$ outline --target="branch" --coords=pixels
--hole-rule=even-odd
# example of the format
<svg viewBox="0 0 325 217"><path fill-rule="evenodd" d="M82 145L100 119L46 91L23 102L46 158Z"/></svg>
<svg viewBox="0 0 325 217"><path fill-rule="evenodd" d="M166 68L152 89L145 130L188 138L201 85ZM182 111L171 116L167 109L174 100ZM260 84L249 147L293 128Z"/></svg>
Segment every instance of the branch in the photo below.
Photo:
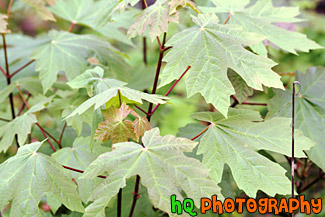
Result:
<svg viewBox="0 0 325 217"><path fill-rule="evenodd" d="M8 58L7 51L7 46L6 41L5 34L2 33L3 45L5 59L6 71L7 85L8 87L11 83L10 73L9 68ZM9 96L10 105L12 117L12 120L15 119L16 115L15 114L14 104L13 95L14 94L10 93ZM19 149L18 137L16 133L15 138L16 144ZM10 14L10 11L9 12Z"/></svg>
<svg viewBox="0 0 325 217"><path fill-rule="evenodd" d="M129 215L129 217L132 217L135 207L137 199L140 198L139 191L140 177L138 174L136 177L136 181L135 188L133 194L133 200Z"/></svg>
<svg viewBox="0 0 325 217"><path fill-rule="evenodd" d="M265 103L259 103L247 102L243 102L240 104L245 105L252 105L263 106L267 106L267 104ZM238 100L234 95L230 96L237 102L236 106L239 102Z"/></svg>
<svg viewBox="0 0 325 217"><path fill-rule="evenodd" d="M171 87L164 96L168 96L170 93L174 88L177 84L183 77L188 71L191 67L192 66L188 66L187 68L182 74L179 79L177 79ZM157 104L153 110L151 111L150 116L154 115L153 114L161 104Z"/></svg>
<svg viewBox="0 0 325 217"><path fill-rule="evenodd" d="M7 22L8 24L9 20L11 9L13 2L13 0L10 0L7 11Z"/></svg>
<svg viewBox="0 0 325 217"><path fill-rule="evenodd" d="M144 110L140 107L136 105L134 106L139 109L141 111L148 116L150 116L150 114L149 114Z"/></svg>
<svg viewBox="0 0 325 217"><path fill-rule="evenodd" d="M62 167L64 167L66 169L76 172L80 173L84 173L84 171L70 167L62 165ZM97 177L105 179L107 177L105 176L100 175L98 176Z"/></svg>
<svg viewBox="0 0 325 217"><path fill-rule="evenodd" d="M10 75L9 76L10 78L14 76L15 75L28 66L34 62L35 60L34 59L30 61L18 69L13 73Z"/></svg>
<svg viewBox="0 0 325 217"><path fill-rule="evenodd" d="M299 195L300 194L312 187L312 186L324 178L325 178L325 173L321 172L321 174L307 185L303 187L299 190L298 191Z"/></svg>
<svg viewBox="0 0 325 217"><path fill-rule="evenodd" d="M67 122L66 121L61 132L59 139L59 143L58 144L60 149L62 149L62 143L63 135L67 126Z"/></svg>
<svg viewBox="0 0 325 217"><path fill-rule="evenodd" d="M153 86L152 94L155 94L157 89L158 79L159 81L159 76L162 64L163 54L164 56L164 51L161 50L159 55L155 78ZM166 41L166 37L167 33L165 32L163 37L163 41L161 45L160 42L160 41L158 37L157 36L158 43L161 48L165 48L164 47ZM148 112L146 113L150 114L152 109L153 103L150 103L148 108ZM151 115L147 115L147 118L149 122L151 118Z"/></svg>
<svg viewBox="0 0 325 217"><path fill-rule="evenodd" d="M40 126L38 122L34 123L39 127L40 130L43 135L47 140L47 141L54 152L56 152L56 150L50 141L46 134L44 129ZM28 110L30 109L30 107L27 102L20 88L20 85L18 84L16 85L19 91L21 97L24 103Z"/></svg>
<svg viewBox="0 0 325 217"><path fill-rule="evenodd" d="M8 78L9 77L3 68L0 66L0 69L6 78Z"/></svg>

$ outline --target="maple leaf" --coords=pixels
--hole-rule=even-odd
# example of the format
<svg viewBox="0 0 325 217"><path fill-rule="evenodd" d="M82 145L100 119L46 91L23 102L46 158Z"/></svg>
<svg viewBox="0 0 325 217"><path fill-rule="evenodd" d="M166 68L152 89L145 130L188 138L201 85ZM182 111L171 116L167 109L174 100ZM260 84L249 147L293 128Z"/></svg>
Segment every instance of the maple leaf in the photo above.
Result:
<svg viewBox="0 0 325 217"><path fill-rule="evenodd" d="M234 109L229 110L229 119L225 119L221 113L205 112L192 114L194 118L202 121L211 122L210 126L200 139L200 143L197 154L203 154L202 163L210 169L210 176L218 183L221 181L224 165L228 163L238 187L251 197L255 197L258 190L262 190L269 195L281 194L285 195L290 193L291 183L285 174L286 170L277 164L256 152L260 150L270 151L283 154L287 156L291 156L291 129L290 127L291 119L287 118L275 118L263 122L258 111ZM306 157L303 150L308 150L315 144L310 139L304 136L300 130L295 130L295 135L296 139L295 150L295 157Z"/></svg>
<svg viewBox="0 0 325 217"><path fill-rule="evenodd" d="M286 30L275 25L274 24L279 22L292 23L304 21L301 19L295 17L299 15L299 7L274 7L272 1L273 0L260 0L251 5L249 0L236 0L232 1L224 0L212 0L212 3L217 7L199 7L205 12L226 13L231 15L231 17L227 23L237 24L243 27L247 31L261 34L266 36L269 41L270 41L278 47L288 52L296 54L296 51L300 51L307 52L312 49L318 49L322 47L313 41L309 40L305 35L300 33Z"/></svg>
<svg viewBox="0 0 325 217"><path fill-rule="evenodd" d="M103 72L100 67L96 67L94 70L88 71L82 74L77 77L72 81L68 83L72 88L87 88L91 94L94 90L97 94L83 103L66 118L69 118L77 114L81 114L87 110L94 105L95 110L104 105L107 109L111 106L119 107L120 102L120 97L122 103L124 102L128 104L142 104L142 99L152 103L157 104L163 104L167 102L164 100L169 98L157 95L144 93L140 91L131 89L126 87L126 83L113 79L102 78Z"/></svg>
<svg viewBox="0 0 325 217"><path fill-rule="evenodd" d="M210 196L216 194L222 198L219 187L208 176L209 171L197 160L193 158L186 157L183 152L191 152L197 143L184 138L179 138L169 135L161 137L158 127L146 132L142 140L144 147L134 142L129 142L114 144L112 151L101 155L93 162L89 166L81 178L94 178L100 174L108 175L101 185L97 187L89 199L95 201L86 208L85 216L105 216L104 212L105 208L114 196L118 193L119 189L125 187L126 182L125 180L138 174L141 178L142 185L148 189L149 198L153 205L173 216L170 209L170 196L176 194L179 200L183 199L180 189L184 191L189 198L193 198L196 204L199 204L200 198ZM117 164L112 162L120 162Z"/></svg>
<svg viewBox="0 0 325 217"><path fill-rule="evenodd" d="M303 131L304 135L312 139L317 144L308 151L306 152L312 161L325 171L325 163L324 159L325 153L325 136L324 132L325 126L325 95L324 91L325 81L325 67L319 67L317 68L309 68L306 73L296 72L296 77L295 79L301 83L301 89L299 94L295 100L295 127ZM278 116L291 117L292 113L292 92L288 90L284 91L275 91L275 96L269 101L268 106L269 113L268 113L267 117Z"/></svg>
<svg viewBox="0 0 325 217"><path fill-rule="evenodd" d="M46 43L38 48L32 55L31 57L37 61L36 70L40 72L40 79L42 82L44 93L50 88L57 79L58 73L64 71L69 81L74 78L86 69L88 63L87 58L92 55L96 55L100 58L109 59L108 65L112 71L124 70L126 64L124 61L118 51L107 42L93 35L78 35L67 32L53 30L49 32L50 40Z"/></svg>
<svg viewBox="0 0 325 217"><path fill-rule="evenodd" d="M169 1L165 0L157 0L154 4L143 10L142 15L133 25L131 25L128 31L128 35L131 39L132 38L138 35L143 35L144 32L148 29L149 29L149 33L151 40L154 40L155 38L168 30L168 23L171 22L178 22L178 14L176 13L170 14L169 9L167 2Z"/></svg>
<svg viewBox="0 0 325 217"><path fill-rule="evenodd" d="M73 142L72 147L65 147L59 150L52 154L52 157L59 163L66 166L81 170L85 170L89 165L93 161L101 154L111 150L109 148L102 146L95 146L92 151L90 146L91 138L89 137L77 137ZM70 175L75 179L79 186L78 191L83 202L87 203L88 198L92 192L95 188L101 182L99 178L97 179L78 179L81 175L81 174L73 171L69 171Z"/></svg>
<svg viewBox="0 0 325 217"><path fill-rule="evenodd" d="M105 119L105 121L98 124L98 129L97 129L95 134L95 138L104 142L106 142L112 139L114 144L115 143L124 142L129 140L130 139L136 140L136 135L135 135L132 121L128 120L125 120L128 115L130 114L131 110L131 108L124 103L123 103L120 108L112 107L111 106L108 110L103 112Z"/></svg>
<svg viewBox="0 0 325 217"><path fill-rule="evenodd" d="M184 8L188 6L189 7L194 11L197 13L200 13L200 11L196 4L191 0L172 0L168 3L170 6L170 10L169 8L170 12L169 13L170 15L177 12L178 7L182 7Z"/></svg>
<svg viewBox="0 0 325 217"><path fill-rule="evenodd" d="M0 201L0 210L3 210L11 201L10 217L23 216L29 216L42 217L42 215L38 205L43 196L49 193L53 194L57 200L71 210L82 212L84 209L77 191L77 187L65 169L52 158L36 151L41 147L42 142L37 142L20 147L18 153L0 165L0 192L1 196Z"/></svg>
<svg viewBox="0 0 325 217"><path fill-rule="evenodd" d="M212 103L216 109L226 116L230 105L230 96L236 93L227 76L227 69L231 67L246 82L248 86L258 90L262 90L262 85L278 88L283 88L283 84L280 80L280 76L271 70L271 67L275 65L273 61L265 57L256 55L245 49L242 45L254 45L265 38L257 34L244 32L241 27L230 25L220 25L217 17L212 14L199 14L198 17L192 17L197 26L184 30L176 34L167 42L167 46L173 47L164 58L167 63L160 77L160 87L165 85L180 77L186 67L191 65L191 68L187 75L186 83L187 94L189 98L199 92L208 103Z"/></svg>
<svg viewBox="0 0 325 217"><path fill-rule="evenodd" d="M244 80L235 72L233 70L229 69L228 72L228 76L235 90L235 96L239 103L241 103L247 99L249 97L247 96L252 96L254 92L254 90L248 86Z"/></svg>

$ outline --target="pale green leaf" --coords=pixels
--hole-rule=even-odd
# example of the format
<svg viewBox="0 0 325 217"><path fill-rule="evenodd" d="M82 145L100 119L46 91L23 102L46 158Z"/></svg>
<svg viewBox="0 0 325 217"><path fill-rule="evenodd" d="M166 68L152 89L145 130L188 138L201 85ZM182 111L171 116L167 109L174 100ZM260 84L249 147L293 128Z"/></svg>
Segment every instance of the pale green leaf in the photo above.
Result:
<svg viewBox="0 0 325 217"><path fill-rule="evenodd" d="M26 114L17 117L13 120L4 124L0 127L0 152L4 151L5 153L7 150L12 144L14 140L16 134L18 137L18 142L20 146L24 145L28 135L31 131L32 125L37 122L37 120L34 114L30 113L24 113Z"/></svg>
<svg viewBox="0 0 325 217"><path fill-rule="evenodd" d="M37 142L19 148L18 153L0 165L0 192L1 196L0 201L0 208L2 211L7 204L11 203L10 217L25 216L43 217L38 205L43 196L51 192L53 193L58 200L71 210L83 212L83 207L79 196L77 192L77 187L65 169L52 158L37 151L43 143Z"/></svg>
<svg viewBox="0 0 325 217"><path fill-rule="evenodd" d="M58 162L63 165L71 167L77 169L81 170L85 170L89 165L93 161L99 156L97 155L104 153L105 151L109 151L109 149L101 146L96 146L92 152L90 148L90 144L91 138L89 137L77 137L74 141L72 147L67 147L63 148L52 154L52 157ZM76 179L79 187L78 191L82 200L82 201L86 203L93 189L100 183L100 179L78 179L82 174L72 171L70 171L71 176Z"/></svg>
<svg viewBox="0 0 325 217"><path fill-rule="evenodd" d="M131 89L126 87L126 83L114 79L100 78L100 68L95 68L94 71L87 71L83 74L79 76L69 84L76 88L86 87L87 89L92 88L91 85L95 86L95 90L98 94L89 99L83 103L66 118L69 118L77 114L81 114L93 106L95 110L99 108L104 105L107 109L112 105L116 107L120 105L119 98L119 91L121 95L121 102L124 102L128 104L142 104L142 99L152 103L157 104L163 104L167 102L163 100L168 98L162 96L149 94L136 90Z"/></svg>
<svg viewBox="0 0 325 217"><path fill-rule="evenodd" d="M168 3L167 5L167 0L157 0L154 4L143 10L142 14L133 25L129 27L128 33L129 37L133 38L134 37L138 35L143 35L143 33L148 29L151 40L154 40L155 38L168 30L168 23L171 22L178 22L178 14L174 13L170 15L169 8Z"/></svg>
<svg viewBox="0 0 325 217"><path fill-rule="evenodd" d="M225 119L222 114L209 112L196 113L192 116L196 119L212 123L209 128L200 139L200 144L198 150L198 154L203 154L203 164L209 168L211 177L218 183L221 181L224 164L228 164L231 169L234 178L239 188L251 197L254 197L259 189L270 195L280 194L285 195L290 193L291 185L289 179L285 176L286 170L278 164L271 161L256 152L262 150L270 151L280 153L291 157L291 130L290 126L291 120L288 118L274 118L263 122L259 113L255 111L245 110L229 109L229 118ZM295 157L306 157L303 151L311 148L315 143L308 138L303 136L302 131L296 130Z"/></svg>
<svg viewBox="0 0 325 217"><path fill-rule="evenodd" d="M241 103L247 99L248 97L253 95L254 91L253 89L249 87L246 83L237 73L230 69L228 71L228 76L235 90L235 94L234 95L239 102L240 103Z"/></svg>
<svg viewBox="0 0 325 217"><path fill-rule="evenodd" d="M50 41L39 48L30 57L37 60L36 70L40 72L40 77L44 91L45 93L50 88L57 79L58 72L65 72L66 75L69 81L81 73L79 72L85 71L88 62L87 57L95 56L100 59L103 58L108 61L108 65L112 71L123 70L125 63L119 54L117 54L118 51L107 42L93 35L77 35L72 33L53 30L49 33Z"/></svg>
<svg viewBox="0 0 325 217"><path fill-rule="evenodd" d="M183 152L191 152L197 143L184 138L179 138L169 135L162 137L161 138L158 127L146 132L142 140L144 147L139 144L132 142L119 143L113 145L113 151L99 156L87 169L82 177L85 178L94 178L101 173L108 176L103 182L93 193L89 200L95 200L91 205L86 208L85 216L104 216L104 210L114 196L118 193L119 189L124 187L126 183L126 179L136 175L140 175L142 185L148 189L149 198L153 206L162 210L173 216L170 209L170 196L176 194L179 200L183 199L180 189L182 189L186 195L194 200L198 205L201 197L205 197L217 194L221 197L219 188L208 176L209 172L198 160L184 156Z"/></svg>
<svg viewBox="0 0 325 217"><path fill-rule="evenodd" d="M219 0L211 0L216 7L202 7L201 9L206 12L227 13L232 13L231 17L228 22L229 23L241 25L246 31L251 32L258 33L266 36L269 41L270 41L278 47L286 51L296 54L296 51L300 51L307 52L312 49L318 49L322 47L313 41L309 40L305 35L297 32L289 31L274 25L274 24L279 22L288 23L301 22L301 18L296 18L299 14L299 7L274 7L272 1L273 0L260 0L251 5L247 8L250 1L234 0L235 1Z"/></svg>
<svg viewBox="0 0 325 217"><path fill-rule="evenodd" d="M280 80L280 76L271 70L271 67L275 65L273 61L264 57L256 55L245 49L242 45L252 45L257 43L265 38L257 34L244 32L241 27L230 25L223 25L219 24L218 18L212 14L203 15L199 13L198 17L192 17L197 26L187 29L175 35L167 42L167 46L173 47L167 54L164 59L167 64L160 77L160 87L165 85L176 79L178 79L187 67L191 66L186 78L186 83L188 98L199 92L205 98L206 102L210 103L226 117L230 103L230 96L236 93L227 76L227 69L231 68L246 82L248 86L258 90L262 90L262 85L278 88L283 88L283 84Z"/></svg>
<svg viewBox="0 0 325 217"><path fill-rule="evenodd" d="M301 90L299 96L295 100L295 127L303 131L304 135L312 139L317 144L309 150L307 153L312 161L325 171L325 162L324 158L325 154L325 136L324 132L325 126L325 95L324 91L325 83L325 67L319 67L317 68L311 68L304 74L297 71L295 79L301 83ZM275 91L275 96L269 101L268 106L269 114L266 116L271 117L275 115L278 116L291 117L292 113L292 92L287 90L288 91ZM299 89L298 85L296 89Z"/></svg>

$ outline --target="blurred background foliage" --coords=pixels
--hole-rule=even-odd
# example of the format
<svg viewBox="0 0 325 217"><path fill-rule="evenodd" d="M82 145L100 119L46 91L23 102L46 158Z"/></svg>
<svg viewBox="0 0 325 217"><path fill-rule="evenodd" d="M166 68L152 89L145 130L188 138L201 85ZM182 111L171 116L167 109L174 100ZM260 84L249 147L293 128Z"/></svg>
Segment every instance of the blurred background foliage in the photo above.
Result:
<svg viewBox="0 0 325 217"><path fill-rule="evenodd" d="M32 49L37 47L46 40L45 36L50 29L68 30L71 24L68 22L58 18L56 22L46 22L42 20L22 2L17 0L13 6L9 25L12 33L8 35L8 43L11 48L9 56L12 71L24 64ZM117 40L118 37L110 37L108 29L103 29L97 32L85 26L77 25L73 33L84 34L91 33L106 37L110 42L128 55L128 61L130 65L130 75L129 82L131 87L140 90L148 90L152 86L155 69L159 53L159 49L156 43L147 38L147 65L143 64L142 45L142 38L138 37L134 40L130 41ZM206 104L202 97L195 95L187 100L184 81L181 81L170 95L171 99L169 103L160 107L158 112L153 116L152 125L160 127L162 134L182 134L182 127L197 122L189 116L195 111L214 111L212 106ZM274 0L274 5L295 5L301 8L302 16L306 21L295 25L282 23L278 24L284 28L299 30L320 45L325 46L325 0ZM287 88L294 80L294 71L305 72L307 68L314 66L325 66L325 50L314 50L309 53L289 54L278 49L266 42L269 53L269 57L279 63L274 69L278 74L283 75L283 81ZM58 139L64 122L57 119L60 115L60 110L50 108L38 114L38 119L42 126ZM232 197L245 197L244 193L236 187L230 171L226 168L224 174L224 178L221 184L225 195ZM266 89L264 93L256 91L245 102L266 103L273 96L273 92ZM321 197L325 202L325 181L323 180L305 193L307 198ZM179 24L170 23L168 37L192 24L190 16L182 16ZM132 22L132 10L123 17L118 18L122 21L117 28L120 33L125 33ZM63 146L70 146L77 135L73 128L67 127L63 141ZM35 65L31 64L13 79L20 79L26 76L38 76L34 69ZM289 171L290 167L284 157L273 153L269 158L274 159ZM237 105L237 107L254 109L260 111L263 116L268 112L266 106ZM9 103L0 105L0 115L10 117ZM13 146L6 154L0 153L0 163L15 153L17 147ZM42 137L40 131L34 126L29 140L34 141ZM0 13L6 13L9 0L0 0ZM318 168L311 168L310 180L318 176ZM158 94L164 94L171 86L166 86L158 90ZM51 151L48 146L43 146L41 151L50 155ZM2 75L0 81L0 90L7 84ZM84 126L83 135L90 135L89 126ZM207 0L196 0L197 5L205 5ZM4 64L3 52L0 52L0 65ZM187 10L180 10L180 13L188 14L194 12ZM325 208L322 213L316 216L325 217ZM265 193L259 192L258 197L265 197ZM20 108L22 104L16 103L15 108ZM244 216L235 213L227 216ZM61 75L60 80L65 81L65 76ZM136 11L141 9L141 5L137 5ZM152 4L155 0L149 0L148 5ZM250 213L245 216L256 216ZM44 212L48 208L45 203ZM146 103L141 107L146 108ZM30 87L36 87L32 83ZM271 213L265 216L273 216ZM79 216L78 213L72 216ZM17 98L16 102L21 101ZM296 215L300 217L305 215Z"/></svg>

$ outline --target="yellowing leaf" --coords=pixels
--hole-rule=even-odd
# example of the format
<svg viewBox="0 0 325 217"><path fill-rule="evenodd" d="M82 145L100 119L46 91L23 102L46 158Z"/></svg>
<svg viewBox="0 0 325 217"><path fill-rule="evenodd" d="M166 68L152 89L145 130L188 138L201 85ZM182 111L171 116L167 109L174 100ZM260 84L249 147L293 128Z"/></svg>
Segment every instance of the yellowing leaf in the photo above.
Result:
<svg viewBox="0 0 325 217"><path fill-rule="evenodd" d="M139 138L143 136L145 132L151 129L152 129L152 128L149 122L146 117L138 117L138 118L134 120L133 124L134 126L134 130L137 140L138 142L139 140Z"/></svg>

